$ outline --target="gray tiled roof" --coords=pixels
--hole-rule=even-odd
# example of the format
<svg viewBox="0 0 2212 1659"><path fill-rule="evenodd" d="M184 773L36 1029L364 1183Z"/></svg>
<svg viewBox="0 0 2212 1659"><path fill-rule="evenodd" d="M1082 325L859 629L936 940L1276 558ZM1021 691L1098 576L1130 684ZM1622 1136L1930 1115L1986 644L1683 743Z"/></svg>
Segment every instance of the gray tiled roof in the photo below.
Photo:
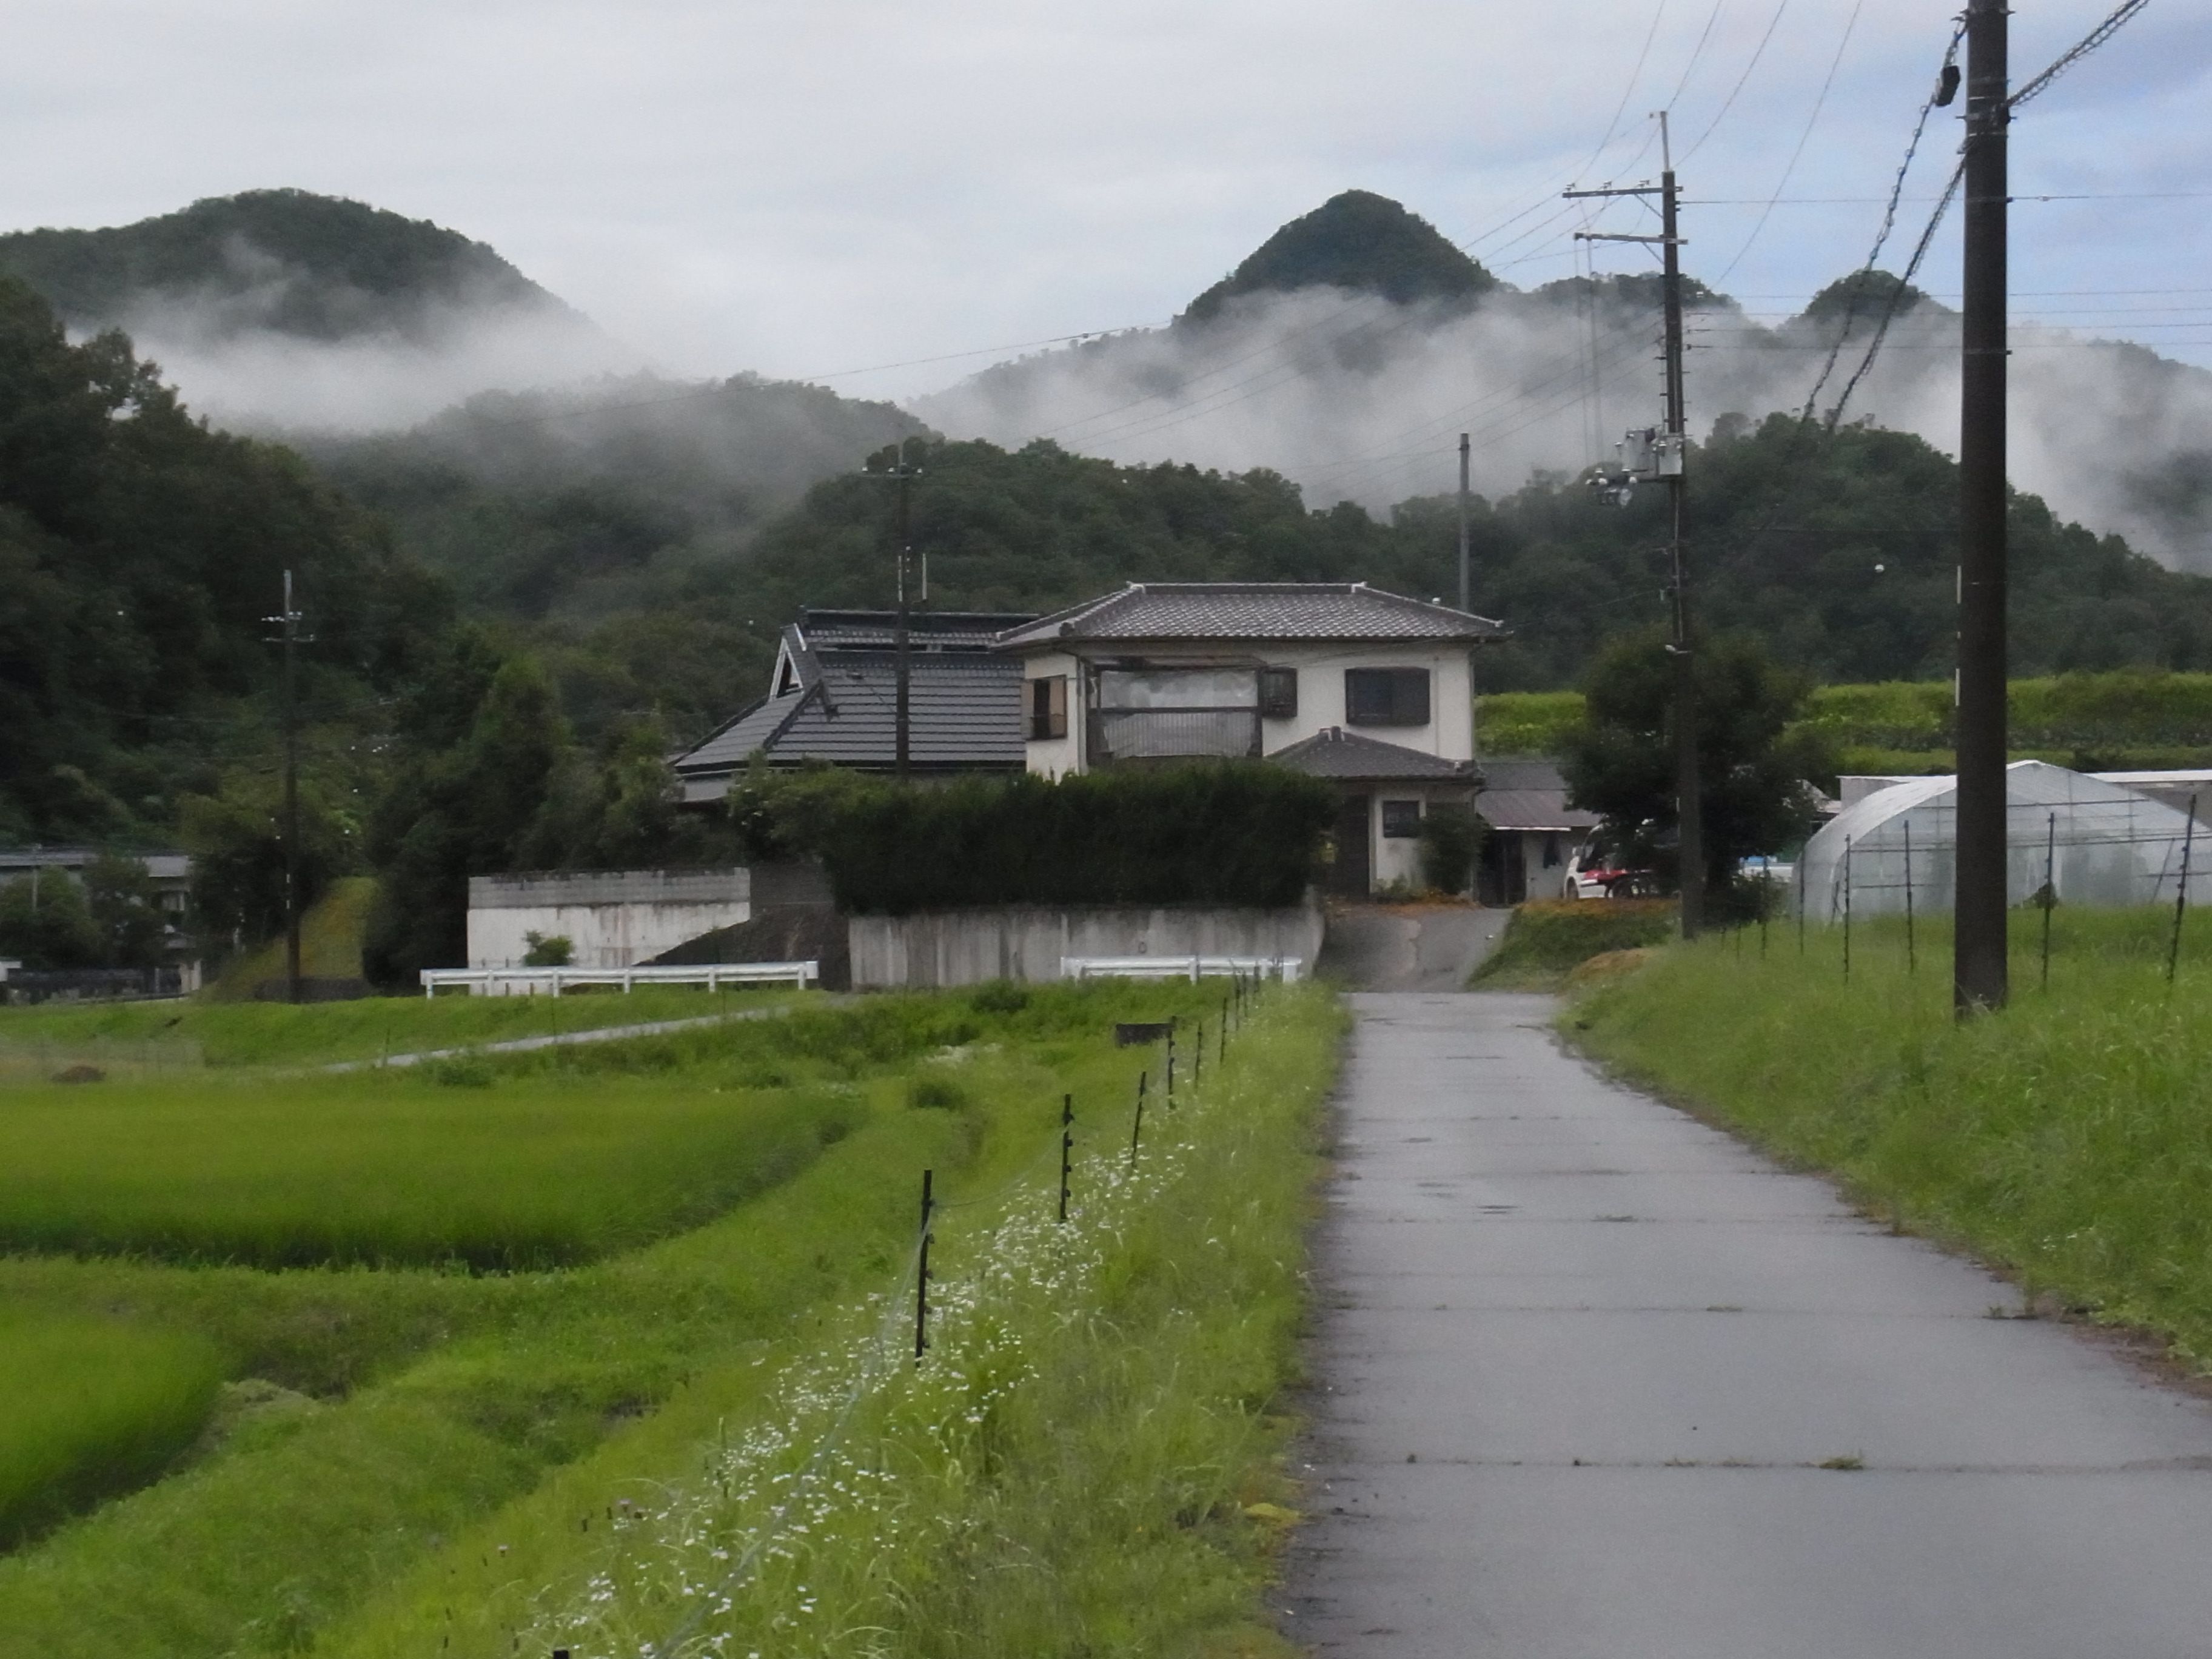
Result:
<svg viewBox="0 0 2212 1659"><path fill-rule="evenodd" d="M795 631L811 650L821 653L854 650L890 650L894 642L895 612L802 608L795 629L787 628L787 639ZM909 647L915 650L941 649L982 651L989 648L1000 634L1034 621L1034 612L979 613L918 611L909 617Z"/></svg>
<svg viewBox="0 0 2212 1659"><path fill-rule="evenodd" d="M1568 786L1556 762L1547 758L1505 758L1482 762L1486 782L1474 804L1477 813L1495 829L1504 830L1580 830L1595 828L1601 821L1596 813L1566 806Z"/></svg>
<svg viewBox="0 0 2212 1659"><path fill-rule="evenodd" d="M1437 603L1406 598L1359 583L1133 583L1120 591L1007 630L998 637L1000 648L1018 651L1066 641L1218 640L1472 642L1506 636L1501 623Z"/></svg>
<svg viewBox="0 0 2212 1659"><path fill-rule="evenodd" d="M673 763L687 782L726 775L744 766L755 750L764 750L770 762L788 765L811 759L866 768L890 768L896 760L896 658L889 652L841 652L822 657L820 678L803 691L758 703ZM1011 659L982 654L916 653L909 658L909 758L916 769L938 770L1021 769L1024 763L1020 665Z"/></svg>
<svg viewBox="0 0 2212 1659"><path fill-rule="evenodd" d="M1269 760L1318 777L1346 781L1437 781L1473 783L1476 778L1472 764L1431 755L1333 726L1271 755Z"/></svg>

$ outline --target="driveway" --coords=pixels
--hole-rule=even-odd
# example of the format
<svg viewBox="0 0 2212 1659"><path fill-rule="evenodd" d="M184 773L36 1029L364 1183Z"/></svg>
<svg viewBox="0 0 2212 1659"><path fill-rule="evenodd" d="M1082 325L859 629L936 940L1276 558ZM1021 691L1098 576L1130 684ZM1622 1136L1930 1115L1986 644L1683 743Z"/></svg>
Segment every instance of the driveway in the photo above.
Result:
<svg viewBox="0 0 2212 1659"><path fill-rule="evenodd" d="M1332 907L1328 916L1326 938L1317 970L1351 988L1368 991L1457 991L1498 942L1512 915L1510 909L1486 909L1468 905L1421 904L1379 905L1361 903Z"/></svg>
<svg viewBox="0 0 2212 1659"><path fill-rule="evenodd" d="M1286 1588L1283 1628L1323 1655L1400 1659L2203 1659L2212 1645L2212 1411L2069 1328L2017 1317L2017 1293L1978 1268L1855 1216L1821 1180L1790 1174L1667 1106L1607 1083L1553 1045L1541 997L1362 994L1341 1097L1341 1158L1320 1235L1313 1482Z"/></svg>

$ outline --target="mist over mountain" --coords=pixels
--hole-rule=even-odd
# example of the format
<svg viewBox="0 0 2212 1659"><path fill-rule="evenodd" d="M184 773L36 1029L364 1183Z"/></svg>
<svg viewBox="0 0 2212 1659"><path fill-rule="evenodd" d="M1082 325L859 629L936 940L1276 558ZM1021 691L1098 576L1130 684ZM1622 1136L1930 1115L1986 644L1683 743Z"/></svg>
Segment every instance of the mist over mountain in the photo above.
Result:
<svg viewBox="0 0 2212 1659"><path fill-rule="evenodd" d="M0 236L0 269L21 277L52 305L76 337L117 327L206 414L234 428L316 428L359 431L410 423L478 391L557 385L592 374L639 368L643 360L483 245L445 228L349 200L287 188L204 199L182 210L119 227L95 229L40 228Z"/></svg>
<svg viewBox="0 0 2212 1659"><path fill-rule="evenodd" d="M1558 282L1526 292L1498 281L1397 204L1350 191L1279 231L1169 327L1121 333L1000 365L910 405L939 431L1016 447L1037 437L1129 464L1175 459L1232 471L1267 465L1297 481L1315 501L1354 501L1375 509L1449 485L1458 432L1472 434L1475 487L1491 496L1515 490L1535 473L1572 473L1611 457L1622 432L1660 419L1656 274ZM2140 348L2027 323L2014 329L2011 468L2016 487L2041 495L2063 516L2118 534L2172 568L2212 570L2212 374ZM1894 277L1844 278L1791 319L1761 319L1692 279L1686 393L1693 434L1708 435L1722 417L1830 408L1850 386L1844 416L1917 434L1948 453L1957 448L1958 316L1917 291L1888 306ZM1886 312L1890 313L1878 356L1852 383Z"/></svg>

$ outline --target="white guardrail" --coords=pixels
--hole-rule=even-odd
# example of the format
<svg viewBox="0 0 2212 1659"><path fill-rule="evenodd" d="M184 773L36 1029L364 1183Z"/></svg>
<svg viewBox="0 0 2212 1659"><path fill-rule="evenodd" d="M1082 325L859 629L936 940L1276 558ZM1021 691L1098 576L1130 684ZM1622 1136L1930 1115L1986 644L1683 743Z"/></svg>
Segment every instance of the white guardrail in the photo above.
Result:
<svg viewBox="0 0 2212 1659"><path fill-rule="evenodd" d="M426 997L434 996L441 988L468 987L475 994L558 994L568 987L614 986L627 993L640 985L701 985L712 991L728 986L767 983L790 983L802 989L820 979L819 962L812 960L595 969L576 967L434 969L419 970Z"/></svg>
<svg viewBox="0 0 2212 1659"><path fill-rule="evenodd" d="M1095 976L1146 978L1187 977L1193 981L1209 976L1279 977L1285 984L1299 979L1304 959L1295 957L1221 956L1218 955L1163 956L1145 955L1127 957L1063 957L1060 963L1061 977L1078 980Z"/></svg>

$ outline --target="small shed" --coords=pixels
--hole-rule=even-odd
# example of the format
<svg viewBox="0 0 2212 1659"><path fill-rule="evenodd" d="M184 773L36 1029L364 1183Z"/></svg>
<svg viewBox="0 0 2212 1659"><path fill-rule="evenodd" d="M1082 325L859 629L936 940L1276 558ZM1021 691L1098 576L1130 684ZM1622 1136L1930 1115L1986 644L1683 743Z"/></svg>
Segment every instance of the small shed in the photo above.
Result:
<svg viewBox="0 0 2212 1659"><path fill-rule="evenodd" d="M2201 871L2209 848L2192 848L2189 815L2136 790L2039 761L2014 762L2007 769L2007 902L2028 902L2050 882L2061 903L2123 908L2172 900L2186 855ZM1922 914L1948 910L1954 903L1956 863L1956 778L1945 775L1915 779L1875 791L1850 804L1811 839L1801 861L1802 894L1810 921L1841 920L1847 900L1853 915L1902 914L1908 901Z"/></svg>

